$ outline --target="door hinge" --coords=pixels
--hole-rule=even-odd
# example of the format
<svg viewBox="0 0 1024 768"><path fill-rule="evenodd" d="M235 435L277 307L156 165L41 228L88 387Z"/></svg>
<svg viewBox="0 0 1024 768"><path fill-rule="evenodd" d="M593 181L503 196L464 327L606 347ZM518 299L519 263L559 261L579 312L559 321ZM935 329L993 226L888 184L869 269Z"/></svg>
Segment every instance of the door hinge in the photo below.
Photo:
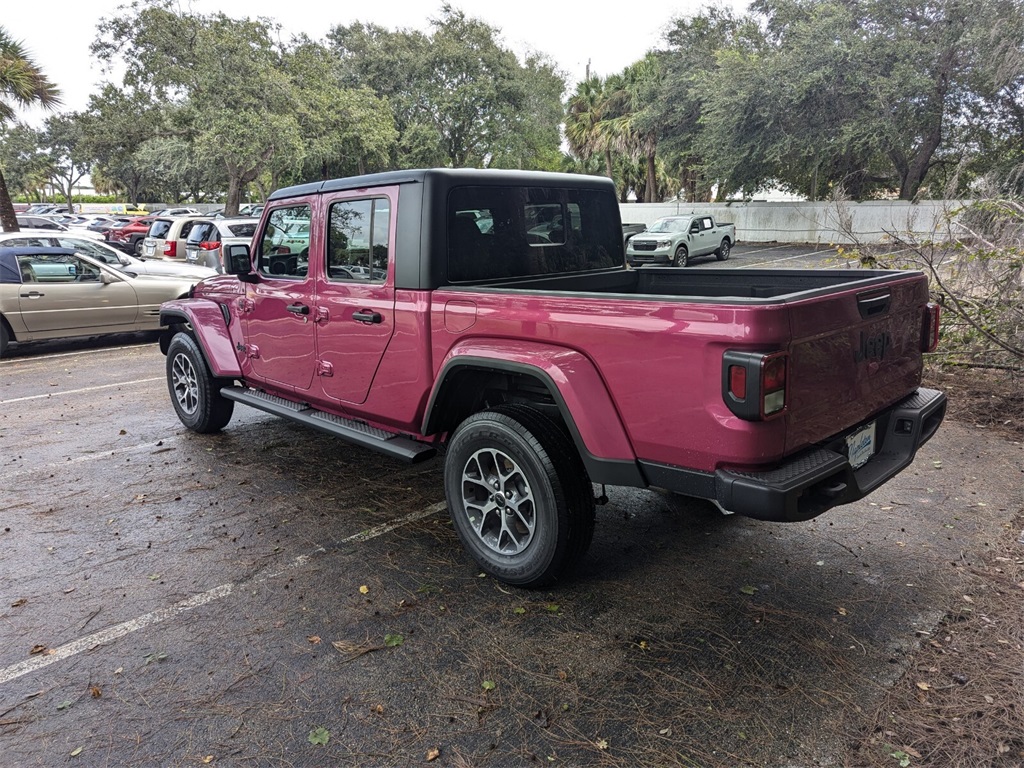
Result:
<svg viewBox="0 0 1024 768"><path fill-rule="evenodd" d="M317 365L317 375L325 377L332 377L334 368L332 363L321 360L318 360Z"/></svg>
<svg viewBox="0 0 1024 768"><path fill-rule="evenodd" d="M255 307L255 303L252 299L245 297L240 297L236 303L240 314L244 314L252 311Z"/></svg>
<svg viewBox="0 0 1024 768"><path fill-rule="evenodd" d="M330 317L329 308L322 306L317 306L314 317L314 322L318 324L326 323Z"/></svg>
<svg viewBox="0 0 1024 768"><path fill-rule="evenodd" d="M250 344L246 346L246 353L249 358L258 359L260 356L260 351L258 346Z"/></svg>

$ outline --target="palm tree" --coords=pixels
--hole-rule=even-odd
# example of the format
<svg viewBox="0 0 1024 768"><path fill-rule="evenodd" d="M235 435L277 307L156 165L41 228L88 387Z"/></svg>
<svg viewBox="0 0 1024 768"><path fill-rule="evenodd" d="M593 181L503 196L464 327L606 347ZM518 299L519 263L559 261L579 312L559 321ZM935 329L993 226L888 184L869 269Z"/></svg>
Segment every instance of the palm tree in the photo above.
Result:
<svg viewBox="0 0 1024 768"><path fill-rule="evenodd" d="M571 152L585 164L594 157L603 153L604 157L606 174L612 178L612 143L602 127L606 102L605 87L599 77L591 77L577 84L576 92L570 98L566 106L565 135Z"/></svg>
<svg viewBox="0 0 1024 768"><path fill-rule="evenodd" d="M606 86L606 114L599 130L615 148L633 158L643 158L646 166L645 202L655 202L658 187L656 157L658 142L662 127L650 107L650 101L656 92L661 73L655 54L649 53L645 58L629 66L619 75L610 78Z"/></svg>
<svg viewBox="0 0 1024 768"><path fill-rule="evenodd" d="M13 39L4 27L0 27L0 125L14 119L17 107L41 106L52 110L61 104L60 91L42 72L30 57L22 43ZM6 183L0 168L0 227L6 231L19 231L14 209Z"/></svg>

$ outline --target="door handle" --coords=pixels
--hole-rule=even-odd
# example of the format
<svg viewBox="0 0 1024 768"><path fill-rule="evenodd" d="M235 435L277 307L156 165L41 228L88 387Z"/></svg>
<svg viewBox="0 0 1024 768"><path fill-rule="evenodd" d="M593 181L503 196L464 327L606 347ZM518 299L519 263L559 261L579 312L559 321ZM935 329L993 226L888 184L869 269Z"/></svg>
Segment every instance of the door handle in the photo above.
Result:
<svg viewBox="0 0 1024 768"><path fill-rule="evenodd" d="M381 314L377 312L368 310L353 312L352 319L361 322L369 324L378 324L382 322L383 318Z"/></svg>
<svg viewBox="0 0 1024 768"><path fill-rule="evenodd" d="M35 290L33 290L26 294L20 294L20 298L25 298L34 299L39 298L45 296L45 294Z"/></svg>
<svg viewBox="0 0 1024 768"><path fill-rule="evenodd" d="M300 315L308 315L310 310L309 306L302 304L292 304L287 307L287 311Z"/></svg>

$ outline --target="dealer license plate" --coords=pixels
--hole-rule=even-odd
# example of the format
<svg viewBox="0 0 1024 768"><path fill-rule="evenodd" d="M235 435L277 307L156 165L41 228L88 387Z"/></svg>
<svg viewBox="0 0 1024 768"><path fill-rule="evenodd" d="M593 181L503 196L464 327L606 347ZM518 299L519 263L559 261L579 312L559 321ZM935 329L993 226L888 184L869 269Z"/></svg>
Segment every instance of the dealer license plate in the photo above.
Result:
<svg viewBox="0 0 1024 768"><path fill-rule="evenodd" d="M872 421L871 423L853 433L846 438L848 459L853 469L857 469L865 464L875 452L876 423Z"/></svg>

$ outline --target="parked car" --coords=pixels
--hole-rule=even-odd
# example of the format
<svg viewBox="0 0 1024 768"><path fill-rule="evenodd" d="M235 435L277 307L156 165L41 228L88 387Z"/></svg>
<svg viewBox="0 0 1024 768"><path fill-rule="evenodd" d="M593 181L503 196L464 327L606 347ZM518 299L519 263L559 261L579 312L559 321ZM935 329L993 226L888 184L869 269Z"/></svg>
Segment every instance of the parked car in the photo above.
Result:
<svg viewBox="0 0 1024 768"><path fill-rule="evenodd" d="M143 241L141 252L141 257L148 258L185 259L185 242L197 219L193 214L183 216L160 216L152 221L147 235Z"/></svg>
<svg viewBox="0 0 1024 768"><path fill-rule="evenodd" d="M202 265L223 273L224 267L222 255L224 247L234 244L250 244L259 223L259 218L247 217L238 218L200 219L195 221L185 245L185 258L189 264Z"/></svg>
<svg viewBox="0 0 1024 768"><path fill-rule="evenodd" d="M105 237L105 233L112 228L123 226L133 217L123 216L113 216L101 215L95 217L93 221L86 226L86 229L99 233Z"/></svg>
<svg viewBox="0 0 1024 768"><path fill-rule="evenodd" d="M188 207L178 207L174 208L166 208L153 211L151 215L167 217L195 215L201 215L200 211L194 208Z"/></svg>
<svg viewBox="0 0 1024 768"><path fill-rule="evenodd" d="M151 330L159 328L159 309L162 302L188 296L195 282L187 279L149 276L132 277L69 248L0 247L0 357L4 354L10 341L19 343L46 339Z"/></svg>
<svg viewBox="0 0 1024 768"><path fill-rule="evenodd" d="M802 522L863 497L907 467L944 418L946 397L920 385L924 358L939 342L939 305L929 302L928 278L921 272L873 270L704 270L701 279L684 279L669 269L626 269L617 190L611 179L577 174L429 168L306 183L272 193L252 244L225 247L225 274L200 282L189 297L161 307L168 393L181 423L197 433L216 432L227 425L238 402L408 462L424 461L443 449L445 495L455 531L482 571L508 584L549 587L585 554L595 531L594 484L658 488L709 500L726 512L777 522ZM277 236L283 230L313 234L307 260L294 249L282 254ZM487 234L475 223L486 218L493 224ZM369 266L371 279L352 278Z"/></svg>
<svg viewBox="0 0 1024 768"><path fill-rule="evenodd" d="M106 241L111 245L129 254L137 255L141 253L143 241L148 234L149 227L156 217L151 215L132 218L122 226L112 228L106 232Z"/></svg>
<svg viewBox="0 0 1024 768"><path fill-rule="evenodd" d="M687 267L693 257L713 255L720 261L727 260L736 241L736 232L734 224L718 222L714 217L707 215L686 214L658 219L644 232L632 235L626 242L626 260L632 267L647 264L664 264L680 267Z"/></svg>
<svg viewBox="0 0 1024 768"><path fill-rule="evenodd" d="M23 232L19 233L0 233L0 247L39 247L72 248L77 252L85 254L107 265L132 276L145 275L153 275L198 280L215 275L215 271L203 266L157 259L149 260L128 255L106 244L72 233Z"/></svg>

